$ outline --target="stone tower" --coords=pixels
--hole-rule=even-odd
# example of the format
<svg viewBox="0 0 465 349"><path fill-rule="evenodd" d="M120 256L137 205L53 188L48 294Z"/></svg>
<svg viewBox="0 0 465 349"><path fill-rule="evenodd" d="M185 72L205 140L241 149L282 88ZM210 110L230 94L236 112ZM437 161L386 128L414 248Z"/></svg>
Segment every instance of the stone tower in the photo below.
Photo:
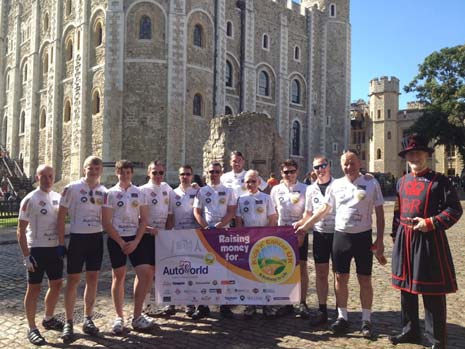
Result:
<svg viewBox="0 0 465 349"><path fill-rule="evenodd" d="M384 172L399 173L399 159L398 154L400 145L398 141L401 136L398 132L397 122L399 106L399 80L395 77L390 78L383 76L384 77L374 79L370 81L369 92L369 103L370 117L372 124L372 133L369 138L370 139L369 146L370 158L368 166L368 170L372 172Z"/></svg>

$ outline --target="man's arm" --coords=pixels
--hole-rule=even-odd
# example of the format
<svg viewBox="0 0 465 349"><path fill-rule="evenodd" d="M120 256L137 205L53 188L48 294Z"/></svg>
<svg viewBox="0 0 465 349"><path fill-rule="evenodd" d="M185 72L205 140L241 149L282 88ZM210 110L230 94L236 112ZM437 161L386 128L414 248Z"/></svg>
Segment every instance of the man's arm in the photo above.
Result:
<svg viewBox="0 0 465 349"><path fill-rule="evenodd" d="M204 218L202 214L202 209L200 208L194 208L194 212L193 210L194 216L197 222L201 227L205 229L208 228L208 224Z"/></svg>
<svg viewBox="0 0 465 349"><path fill-rule="evenodd" d="M21 219L18 221L17 232L17 239L21 250L24 257L28 257L30 253L28 246L27 247L26 229L29 223L28 221L22 220Z"/></svg>
<svg viewBox="0 0 465 349"><path fill-rule="evenodd" d="M316 212L305 221L302 222L302 224L299 224L300 221L295 224L294 227L296 229L296 233L305 233L310 229L312 228L315 223L321 220L325 217L330 213L332 208L329 204L325 203L316 211Z"/></svg>
<svg viewBox="0 0 465 349"><path fill-rule="evenodd" d="M243 221L241 216L235 216L235 223L237 228L243 227Z"/></svg>
<svg viewBox="0 0 465 349"><path fill-rule="evenodd" d="M216 228L222 228L229 224L230 221L235 217L236 209L237 206L235 205L230 205L232 206L227 206L227 210L226 214L221 220L221 221L216 224L215 225Z"/></svg>
<svg viewBox="0 0 465 349"><path fill-rule="evenodd" d="M174 225L174 214L168 214L166 225L166 229L169 230L173 229Z"/></svg>
<svg viewBox="0 0 465 349"><path fill-rule="evenodd" d="M58 244L60 245L64 245L65 243L65 220L68 213L68 208L64 207L65 206L60 206L58 211L57 220L57 224Z"/></svg>
<svg viewBox="0 0 465 349"><path fill-rule="evenodd" d="M377 247L376 252L375 252L377 256L382 256L384 253L384 234L385 224L384 209L382 205L375 207L376 222L377 232L377 236L376 240L373 244Z"/></svg>
<svg viewBox="0 0 465 349"><path fill-rule="evenodd" d="M131 241L129 241L123 249L123 252L127 255L131 254L137 247L146 231L148 221L149 213L149 209L147 205L141 205L139 209L139 224L136 233L135 239Z"/></svg>
<svg viewBox="0 0 465 349"><path fill-rule="evenodd" d="M276 214L272 214L268 216L268 222L267 226L275 226L277 225L278 215Z"/></svg>
<svg viewBox="0 0 465 349"><path fill-rule="evenodd" d="M112 224L113 210L111 207L102 207L102 226L109 236L111 238L123 249L126 244L126 243L121 237Z"/></svg>

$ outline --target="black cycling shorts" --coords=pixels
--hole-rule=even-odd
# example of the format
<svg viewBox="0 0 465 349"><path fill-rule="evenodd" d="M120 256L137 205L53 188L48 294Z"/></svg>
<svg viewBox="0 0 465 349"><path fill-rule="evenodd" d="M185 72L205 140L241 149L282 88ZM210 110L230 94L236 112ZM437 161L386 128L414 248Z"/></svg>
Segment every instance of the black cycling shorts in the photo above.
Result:
<svg viewBox="0 0 465 349"><path fill-rule="evenodd" d="M48 278L50 281L62 279L63 275L63 267L64 263L62 258L58 257L56 247L34 247L30 249L30 253L34 258L37 263L37 265L34 272L28 271L28 284L40 284L43 279L44 273L46 273Z"/></svg>
<svg viewBox="0 0 465 349"><path fill-rule="evenodd" d="M350 264L353 257L355 260L357 274L364 275L371 275L372 271L373 258L373 254L371 250L372 242L372 231L371 230L359 233L345 233L336 231L334 236L333 249L333 257L334 269L336 273L350 273Z"/></svg>
<svg viewBox="0 0 465 349"><path fill-rule="evenodd" d="M313 244L312 248L314 261L317 264L329 263L329 261L332 255L333 241L334 237L334 233L324 233L316 231L313 231Z"/></svg>
<svg viewBox="0 0 465 349"><path fill-rule="evenodd" d="M103 254L103 232L91 233L82 234L70 233L70 240L68 245L67 258L67 273L72 274L81 273L84 265L86 271L98 271L101 269Z"/></svg>
<svg viewBox="0 0 465 349"><path fill-rule="evenodd" d="M129 255L129 259L133 267L140 265L146 264L150 265L154 265L154 254L151 253L150 243L147 243L145 237L146 233L138 245L136 249ZM111 263L113 270L126 265L127 259L128 256L124 254L120 247L113 239L109 237L107 241L107 245L109 253ZM127 242L135 239L135 236L131 236L127 237L122 237L123 240Z"/></svg>

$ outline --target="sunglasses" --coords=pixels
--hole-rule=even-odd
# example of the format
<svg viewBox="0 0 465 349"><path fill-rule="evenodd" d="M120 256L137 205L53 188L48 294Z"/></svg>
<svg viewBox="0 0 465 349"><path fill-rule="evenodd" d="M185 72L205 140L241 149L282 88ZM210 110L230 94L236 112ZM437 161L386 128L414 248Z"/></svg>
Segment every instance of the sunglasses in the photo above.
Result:
<svg viewBox="0 0 465 349"><path fill-rule="evenodd" d="M179 176L184 176L188 177L192 175L191 173L180 173Z"/></svg>
<svg viewBox="0 0 465 349"><path fill-rule="evenodd" d="M257 183L257 180L249 180L245 182L248 184L250 183L251 184Z"/></svg>
<svg viewBox="0 0 465 349"><path fill-rule="evenodd" d="M209 174L219 174L222 172L219 170L209 170L209 172L208 170Z"/></svg>
<svg viewBox="0 0 465 349"><path fill-rule="evenodd" d="M283 174L287 175L290 174L295 174L296 172L296 170L283 170L283 172L282 170Z"/></svg>
<svg viewBox="0 0 465 349"><path fill-rule="evenodd" d="M156 176L157 175L164 175L164 171L152 171L151 174Z"/></svg>
<svg viewBox="0 0 465 349"><path fill-rule="evenodd" d="M90 190L89 193L89 198L90 196L89 201L93 204L95 204L95 198L93 196L93 190Z"/></svg>
<svg viewBox="0 0 465 349"><path fill-rule="evenodd" d="M327 163L323 163L325 164L317 165L313 166L313 169L318 170L321 168L322 169L326 169L328 165Z"/></svg>

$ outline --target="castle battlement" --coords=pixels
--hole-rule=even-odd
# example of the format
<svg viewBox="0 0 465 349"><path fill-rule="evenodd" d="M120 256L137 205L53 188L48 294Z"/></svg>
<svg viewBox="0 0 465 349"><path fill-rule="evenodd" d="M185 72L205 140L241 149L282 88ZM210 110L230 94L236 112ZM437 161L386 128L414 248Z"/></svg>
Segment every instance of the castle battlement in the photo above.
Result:
<svg viewBox="0 0 465 349"><path fill-rule="evenodd" d="M394 76L389 77L387 76L383 76L379 78L375 78L370 81L370 88L369 95L373 94L389 92L399 93L399 79Z"/></svg>

